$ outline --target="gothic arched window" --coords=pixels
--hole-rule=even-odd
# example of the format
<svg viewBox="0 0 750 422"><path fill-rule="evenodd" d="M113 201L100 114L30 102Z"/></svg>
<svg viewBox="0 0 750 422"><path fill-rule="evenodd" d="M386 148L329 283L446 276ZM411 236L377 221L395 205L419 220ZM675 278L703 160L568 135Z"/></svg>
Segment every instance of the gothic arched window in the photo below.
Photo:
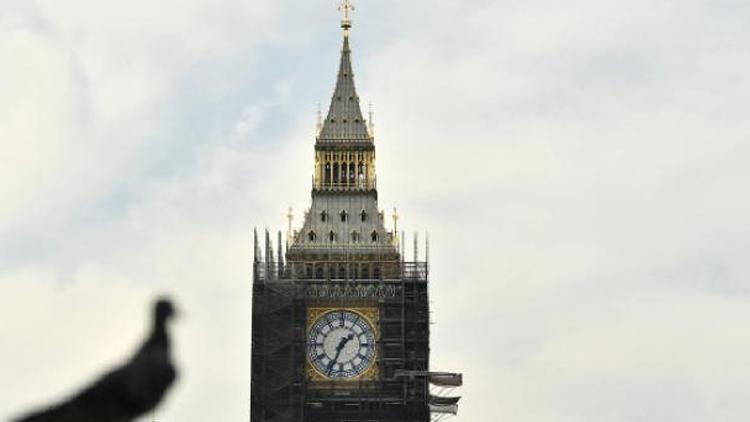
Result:
<svg viewBox="0 0 750 422"><path fill-rule="evenodd" d="M378 240L378 235L377 231L373 231L371 234L371 238L372 242L377 242Z"/></svg>
<svg viewBox="0 0 750 422"><path fill-rule="evenodd" d="M327 222L328 220L328 213L326 211L322 211L321 214L321 221L323 222Z"/></svg>
<svg viewBox="0 0 750 422"><path fill-rule="evenodd" d="M332 231L330 231L329 234L329 240L332 244L335 240L336 236L334 232Z"/></svg>
<svg viewBox="0 0 750 422"><path fill-rule="evenodd" d="M362 210L360 214L361 220L363 222L365 222L367 219L367 214L365 210Z"/></svg>
<svg viewBox="0 0 750 422"><path fill-rule="evenodd" d="M347 222L348 220L348 213L344 210L342 210L340 214L341 220L341 222Z"/></svg>
<svg viewBox="0 0 750 422"><path fill-rule="evenodd" d="M315 242L317 237L315 232L314 231L310 231L308 234L308 240L311 242Z"/></svg>
<svg viewBox="0 0 750 422"><path fill-rule="evenodd" d="M353 243L358 243L360 239L360 235L359 232L355 231L354 230L351 234L351 238Z"/></svg>

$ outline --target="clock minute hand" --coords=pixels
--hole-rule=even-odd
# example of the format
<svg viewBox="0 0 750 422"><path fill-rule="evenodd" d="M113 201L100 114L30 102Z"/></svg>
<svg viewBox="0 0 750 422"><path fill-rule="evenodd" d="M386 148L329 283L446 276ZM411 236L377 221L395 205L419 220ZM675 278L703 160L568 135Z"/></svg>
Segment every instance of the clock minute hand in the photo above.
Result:
<svg viewBox="0 0 750 422"><path fill-rule="evenodd" d="M331 375L330 374L341 352L345 346L347 342L353 339L354 338L353 334L350 334L346 337L342 337L341 341L340 342L336 348L336 353L334 357L329 364L327 370L327 374Z"/></svg>
<svg viewBox="0 0 750 422"><path fill-rule="evenodd" d="M348 341L346 337L342 337L341 341L340 342L336 348L336 353L334 357L329 364L327 368L327 373L329 376L341 352L347 341Z"/></svg>

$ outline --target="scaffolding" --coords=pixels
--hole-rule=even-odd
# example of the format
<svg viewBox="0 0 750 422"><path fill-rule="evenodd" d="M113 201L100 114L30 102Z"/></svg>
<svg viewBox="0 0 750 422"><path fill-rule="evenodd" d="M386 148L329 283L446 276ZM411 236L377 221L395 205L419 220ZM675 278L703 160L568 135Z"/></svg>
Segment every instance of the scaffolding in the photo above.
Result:
<svg viewBox="0 0 750 422"><path fill-rule="evenodd" d="M396 372L395 376L411 379L424 379L429 380L430 390L430 395L429 404L432 422L440 422L451 418L457 415L458 411L458 404L461 398L460 396L455 396L454 391L463 385L463 374L448 372L441 372L419 371L400 370Z"/></svg>
<svg viewBox="0 0 750 422"><path fill-rule="evenodd" d="M273 259L273 250L266 232L265 254L261 254L256 241L253 275L251 407L251 422L426 422L430 420L430 391L428 378L397 376L400 371L424 372L429 370L429 331L428 266L426 262L403 262L399 259L377 260L362 262L351 260L285 262ZM307 379L305 369L306 356L305 351L306 312L308 307L323 306L352 306L356 304L378 307L380 338L378 344L379 378L371 381L338 382L332 381L313 382Z"/></svg>

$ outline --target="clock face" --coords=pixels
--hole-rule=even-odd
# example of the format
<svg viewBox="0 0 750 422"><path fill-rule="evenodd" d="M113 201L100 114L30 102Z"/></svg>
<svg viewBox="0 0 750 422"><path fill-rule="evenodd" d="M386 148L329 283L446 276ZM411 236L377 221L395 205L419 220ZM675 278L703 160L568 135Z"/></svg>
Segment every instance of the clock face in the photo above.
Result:
<svg viewBox="0 0 750 422"><path fill-rule="evenodd" d="M325 377L339 379L356 378L360 376L372 366L375 360L375 332L370 322L363 316L356 312L348 310L332 310L321 315L315 320L309 330L307 341L307 348L308 358L313 367Z"/></svg>

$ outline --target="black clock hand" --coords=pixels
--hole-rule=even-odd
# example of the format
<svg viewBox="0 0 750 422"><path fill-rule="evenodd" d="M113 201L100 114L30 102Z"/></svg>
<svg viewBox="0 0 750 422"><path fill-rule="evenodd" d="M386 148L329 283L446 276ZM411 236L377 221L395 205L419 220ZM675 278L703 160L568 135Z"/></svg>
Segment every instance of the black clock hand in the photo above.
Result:
<svg viewBox="0 0 750 422"><path fill-rule="evenodd" d="M336 353L334 357L329 364L326 371L329 376L341 352L347 341L347 337L342 337L342 339L338 346L336 348Z"/></svg>
<svg viewBox="0 0 750 422"><path fill-rule="evenodd" d="M327 375L330 375L331 371L332 371L338 357L340 353L340 350L338 350L335 356L328 366L326 372Z"/></svg>
<svg viewBox="0 0 750 422"><path fill-rule="evenodd" d="M336 352L335 356L329 364L327 368L327 373L329 376L341 352L347 343L354 338L354 334L350 334L346 337L342 337L342 338L339 344L336 348Z"/></svg>

